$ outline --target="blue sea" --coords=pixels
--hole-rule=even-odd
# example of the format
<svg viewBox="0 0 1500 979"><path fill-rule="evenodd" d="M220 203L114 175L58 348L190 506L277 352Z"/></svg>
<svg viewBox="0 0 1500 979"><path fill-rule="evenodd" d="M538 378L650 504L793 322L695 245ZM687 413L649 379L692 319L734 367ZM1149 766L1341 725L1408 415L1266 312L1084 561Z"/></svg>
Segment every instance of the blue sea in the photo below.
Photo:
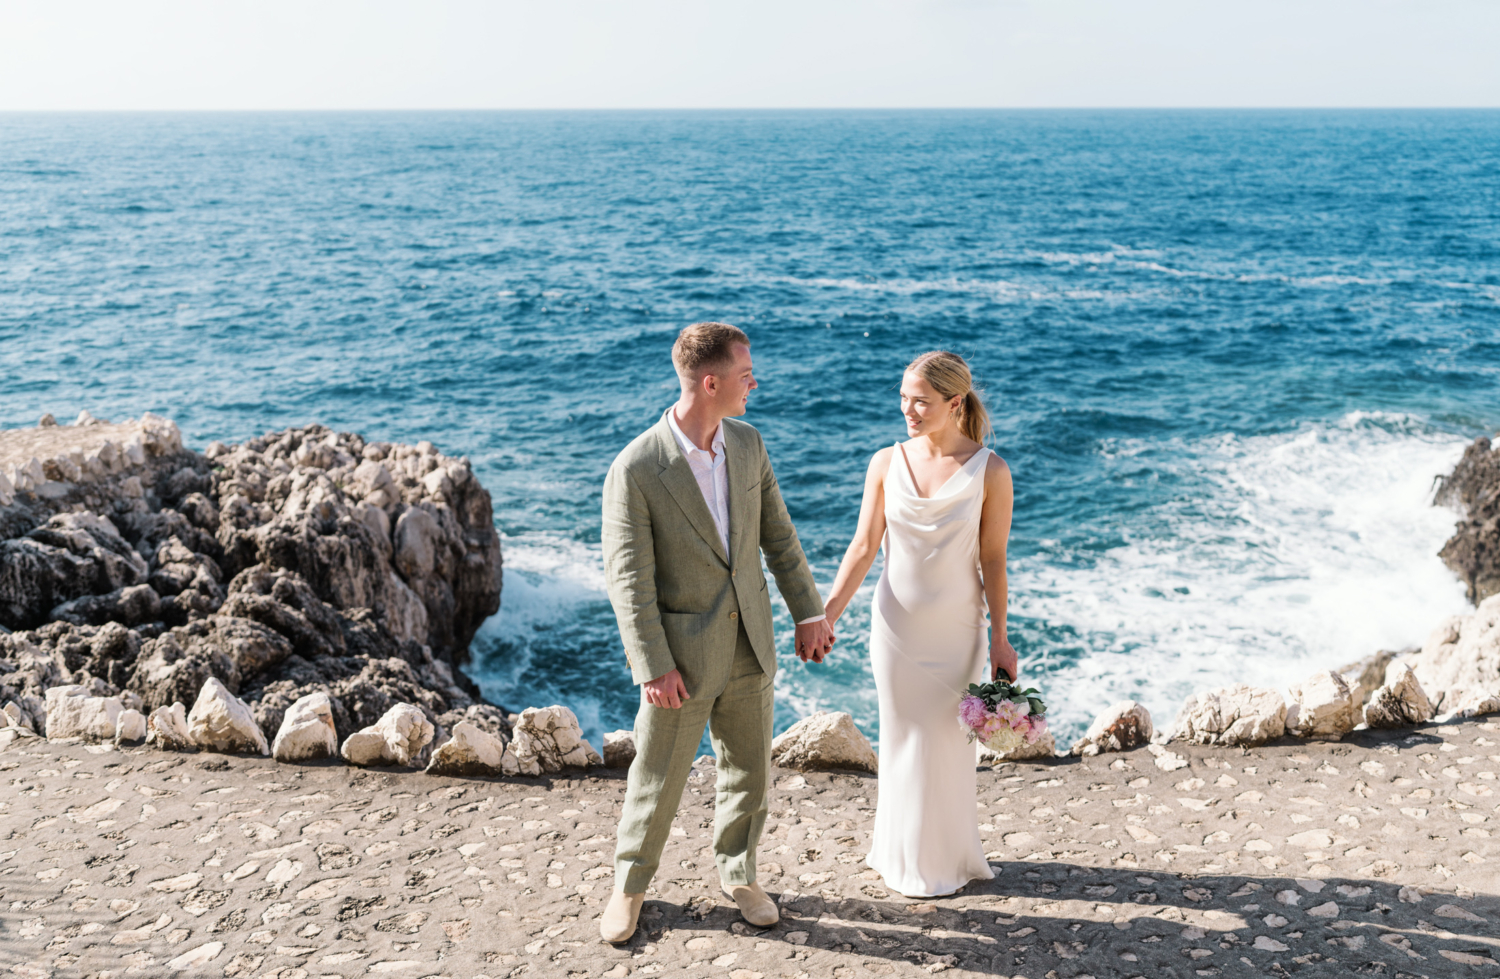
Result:
<svg viewBox="0 0 1500 979"><path fill-rule="evenodd" d="M1045 690L1064 738L1115 699L1139 699L1165 724L1188 692L1235 680L1278 685L1379 650L1415 644L1464 602L1460 586L1435 556L1455 517L1431 505L1431 486L1473 437L1500 429L1500 112L1332 111L766 112L0 115L0 426L33 425L39 416L168 414L196 447L311 421L469 456L492 493L506 561L502 609L479 634L470 673L508 707L569 703L592 734L629 725L636 701L601 582L599 486L613 455L675 399L668 346L679 327L702 318L735 322L751 334L760 383L746 418L762 430L818 580L827 587L854 527L867 457L905 435L896 397L902 365L922 350L944 346L970 358L996 420L994 447L1012 466L1017 493L1010 552L1011 634L1027 677ZM829 664L798 664L781 606L777 728L821 707L846 710L878 737L866 642L872 575Z"/></svg>

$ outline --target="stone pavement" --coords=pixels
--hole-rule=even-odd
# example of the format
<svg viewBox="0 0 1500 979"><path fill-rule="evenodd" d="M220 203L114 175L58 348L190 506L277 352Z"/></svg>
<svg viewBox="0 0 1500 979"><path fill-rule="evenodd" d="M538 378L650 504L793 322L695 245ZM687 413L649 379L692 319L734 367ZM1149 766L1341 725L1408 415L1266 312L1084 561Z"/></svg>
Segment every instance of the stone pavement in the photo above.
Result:
<svg viewBox="0 0 1500 979"><path fill-rule="evenodd" d="M412 977L823 977L988 975L1029 977L1249 975L1500 976L1500 724L1480 720L1397 732L1362 732L1336 744L1285 742L1250 750L1179 746L1088 758L1005 765L981 772L977 817L997 878L941 900L910 900L889 892L864 864L878 783L871 777L779 771L761 856L761 880L782 905L783 923L764 932L744 925L716 887L710 849L713 771L696 769L637 938L618 949L598 942L596 920L610 889L613 833L625 782L618 772L549 779L465 780L323 763L292 767L265 759L25 741L0 754L0 976Z"/></svg>

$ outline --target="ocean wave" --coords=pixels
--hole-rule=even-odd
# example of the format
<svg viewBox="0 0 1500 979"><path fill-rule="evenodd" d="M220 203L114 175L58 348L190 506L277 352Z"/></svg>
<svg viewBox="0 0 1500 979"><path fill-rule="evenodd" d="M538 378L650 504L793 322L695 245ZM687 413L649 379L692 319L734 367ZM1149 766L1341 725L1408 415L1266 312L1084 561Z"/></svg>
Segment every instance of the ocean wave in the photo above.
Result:
<svg viewBox="0 0 1500 979"><path fill-rule="evenodd" d="M1430 504L1433 478L1449 470L1465 444L1407 414L1354 411L1330 423L1304 426L1295 432L1245 438L1230 434L1177 445L1136 442L1106 446L1101 454L1137 465L1144 455L1192 488L1119 529L1127 542L1097 554L1066 553L1061 544L1014 563L1013 611L1037 658L1063 730L1076 730L1112 701L1129 698L1144 702L1160 725L1169 724L1183 698L1194 691L1238 681L1282 688L1317 669L1337 667L1377 651L1419 644L1443 617L1464 608L1463 588L1435 555L1453 525L1454 515ZM1047 645L1073 647L1062 656Z"/></svg>

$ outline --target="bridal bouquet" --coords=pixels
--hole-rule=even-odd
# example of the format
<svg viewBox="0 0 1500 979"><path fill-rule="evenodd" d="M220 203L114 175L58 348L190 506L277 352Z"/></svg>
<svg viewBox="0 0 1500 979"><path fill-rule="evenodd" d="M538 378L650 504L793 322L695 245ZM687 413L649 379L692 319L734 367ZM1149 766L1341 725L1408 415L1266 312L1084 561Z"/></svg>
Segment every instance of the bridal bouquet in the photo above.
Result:
<svg viewBox="0 0 1500 979"><path fill-rule="evenodd" d="M959 720L969 731L969 741L980 740L993 751L1003 755L1024 743L1033 744L1046 732L1045 705L1036 688L1023 688L1001 677L982 684L971 684L959 707Z"/></svg>

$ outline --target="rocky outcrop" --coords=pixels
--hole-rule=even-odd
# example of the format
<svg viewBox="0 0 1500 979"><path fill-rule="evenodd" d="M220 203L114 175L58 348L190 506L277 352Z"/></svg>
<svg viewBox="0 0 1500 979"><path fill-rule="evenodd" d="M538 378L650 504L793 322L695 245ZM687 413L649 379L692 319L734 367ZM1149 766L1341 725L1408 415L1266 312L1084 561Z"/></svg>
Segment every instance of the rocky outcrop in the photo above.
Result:
<svg viewBox="0 0 1500 979"><path fill-rule="evenodd" d="M1466 584L1469 600L1475 605L1500 592L1500 448L1494 448L1488 438L1479 438L1467 448L1453 472L1441 480L1434 499L1437 504L1452 507L1462 515L1453 535L1438 554Z"/></svg>
<svg viewBox="0 0 1500 979"><path fill-rule="evenodd" d="M1149 743L1154 734L1152 719L1146 707L1132 700L1126 700L1113 705L1096 717L1081 739L1071 746L1070 753L1076 755L1092 755L1104 752L1117 752L1131 749Z"/></svg>
<svg viewBox="0 0 1500 979"><path fill-rule="evenodd" d="M1288 734L1303 738L1337 740L1354 729L1361 719L1361 702L1343 675L1335 671L1321 671L1290 687L1288 691L1285 727Z"/></svg>
<svg viewBox="0 0 1500 979"><path fill-rule="evenodd" d="M1483 601L1473 614L1449 618L1431 634L1420 651L1406 658L1435 710L1446 713L1458 710L1467 702L1471 708L1490 697L1500 697L1500 594Z"/></svg>
<svg viewBox="0 0 1500 979"><path fill-rule="evenodd" d="M1342 676L1352 692L1358 704L1363 705L1372 693L1383 684L1385 673L1390 663L1398 657L1408 657L1419 651L1414 648L1402 651L1382 650L1370 656L1340 668L1337 672Z"/></svg>
<svg viewBox="0 0 1500 979"><path fill-rule="evenodd" d="M1397 728L1424 723L1433 717L1434 711L1415 673L1408 664L1397 661L1392 663L1388 669L1384 684L1372 695L1363 712L1365 723L1372 728Z"/></svg>
<svg viewBox="0 0 1500 979"><path fill-rule="evenodd" d="M1234 684L1188 697L1178 715L1168 740L1178 740L1201 744L1256 745L1283 736L1285 729L1286 704L1281 694L1274 689L1250 687L1244 684Z"/></svg>
<svg viewBox="0 0 1500 979"><path fill-rule="evenodd" d="M464 719L503 739L509 729L505 710L486 703L460 669L477 626L499 607L500 553L488 496L465 460L444 456L432 446L372 442L317 426L277 432L236 445L214 443L203 454L185 450L175 425L155 416L114 425L83 415L76 425L0 431L0 476L10 488L0 496L0 702L12 700L43 724L47 688L79 684L148 713L176 702L192 704L210 678L248 706L262 732L278 731L288 707L307 694L327 693L336 735L341 740L375 723L398 702L412 704L442 736Z"/></svg>
<svg viewBox="0 0 1500 979"><path fill-rule="evenodd" d="M779 766L807 771L824 770L854 770L874 773L878 771L878 758L868 739L859 730L848 713L820 711L798 721L772 742L772 761Z"/></svg>

